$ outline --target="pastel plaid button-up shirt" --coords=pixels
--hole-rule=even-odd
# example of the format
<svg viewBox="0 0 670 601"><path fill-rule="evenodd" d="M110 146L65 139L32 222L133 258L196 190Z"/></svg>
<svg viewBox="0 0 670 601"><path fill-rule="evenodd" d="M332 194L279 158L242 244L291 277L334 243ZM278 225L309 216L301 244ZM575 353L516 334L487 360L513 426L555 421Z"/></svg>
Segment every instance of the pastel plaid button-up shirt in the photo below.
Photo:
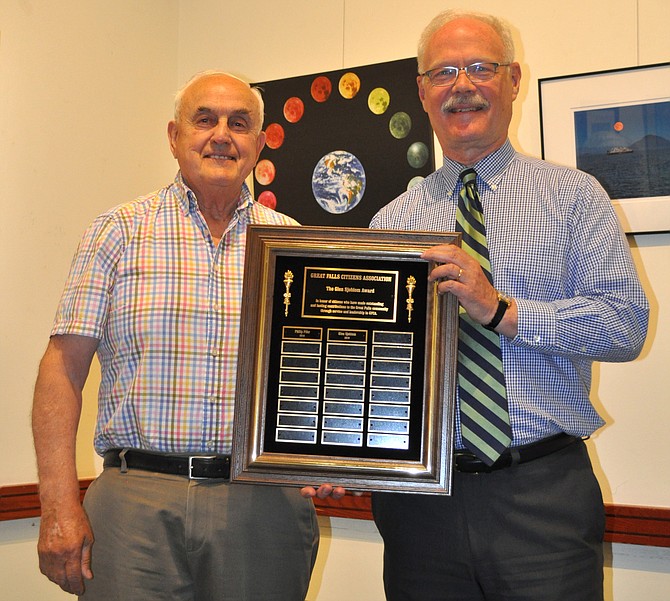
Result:
<svg viewBox="0 0 670 601"><path fill-rule="evenodd" d="M95 447L100 454L111 448L128 447L165 452L190 453L230 453L231 447L246 233L248 224L297 225L294 220L254 202L245 185L238 206L218 247L214 245L195 198L178 173L174 183L156 192L115 208L98 217L86 232L75 255L51 334L73 334L99 338L98 356L102 369Z"/></svg>

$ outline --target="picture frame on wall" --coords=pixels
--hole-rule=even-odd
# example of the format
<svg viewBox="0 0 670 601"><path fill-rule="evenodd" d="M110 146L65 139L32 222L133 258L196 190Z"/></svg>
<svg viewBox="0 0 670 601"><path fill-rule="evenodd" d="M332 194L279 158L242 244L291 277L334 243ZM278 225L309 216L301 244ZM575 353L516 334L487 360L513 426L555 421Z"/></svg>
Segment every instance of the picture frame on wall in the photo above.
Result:
<svg viewBox="0 0 670 601"><path fill-rule="evenodd" d="M539 79L539 89L542 159L580 169L594 175L609 193L625 233L670 231L670 62L642 66Z"/></svg>

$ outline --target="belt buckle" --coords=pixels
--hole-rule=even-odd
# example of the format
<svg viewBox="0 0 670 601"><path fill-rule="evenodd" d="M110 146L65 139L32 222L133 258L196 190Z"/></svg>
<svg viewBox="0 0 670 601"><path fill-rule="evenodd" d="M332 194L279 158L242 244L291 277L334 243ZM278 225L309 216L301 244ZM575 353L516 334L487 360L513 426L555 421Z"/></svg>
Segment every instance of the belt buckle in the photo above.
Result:
<svg viewBox="0 0 670 601"><path fill-rule="evenodd" d="M193 473L194 466L193 463L194 460L202 460L200 459L208 460L212 460L216 458L216 455L212 455L208 456L188 456L188 478L191 480L203 480L209 478L205 476L194 476Z"/></svg>

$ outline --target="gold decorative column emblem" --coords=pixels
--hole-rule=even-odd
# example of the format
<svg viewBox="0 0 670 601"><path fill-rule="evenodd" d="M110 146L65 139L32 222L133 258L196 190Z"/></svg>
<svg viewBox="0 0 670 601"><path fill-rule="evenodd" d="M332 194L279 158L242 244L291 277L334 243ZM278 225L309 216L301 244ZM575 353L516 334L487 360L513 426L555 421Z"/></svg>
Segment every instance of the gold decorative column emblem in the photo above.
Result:
<svg viewBox="0 0 670 601"><path fill-rule="evenodd" d="M413 296L413 292L416 286L416 279L412 276L407 277L407 283L406 287L408 295L406 306L406 309L408 313L408 323L411 323L413 308L414 301Z"/></svg>
<svg viewBox="0 0 670 601"><path fill-rule="evenodd" d="M294 277L292 272L289 270L284 273L285 294L283 294L285 309L285 316L288 316L288 313L290 304L291 294L289 290Z"/></svg>

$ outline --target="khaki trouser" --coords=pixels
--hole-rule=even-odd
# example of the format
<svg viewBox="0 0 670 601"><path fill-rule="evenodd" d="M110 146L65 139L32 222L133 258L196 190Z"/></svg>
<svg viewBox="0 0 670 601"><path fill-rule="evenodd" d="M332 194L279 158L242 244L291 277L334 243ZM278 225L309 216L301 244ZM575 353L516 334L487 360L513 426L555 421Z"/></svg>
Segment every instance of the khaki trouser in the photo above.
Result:
<svg viewBox="0 0 670 601"><path fill-rule="evenodd" d="M119 468L107 468L89 488L84 504L92 524L95 538L92 565L94 576L82 598L89 601L302 601L305 597L318 546L318 526L312 502L301 498L298 490L273 486L234 484L221 480L189 480L183 477L132 470L122 474Z"/></svg>

